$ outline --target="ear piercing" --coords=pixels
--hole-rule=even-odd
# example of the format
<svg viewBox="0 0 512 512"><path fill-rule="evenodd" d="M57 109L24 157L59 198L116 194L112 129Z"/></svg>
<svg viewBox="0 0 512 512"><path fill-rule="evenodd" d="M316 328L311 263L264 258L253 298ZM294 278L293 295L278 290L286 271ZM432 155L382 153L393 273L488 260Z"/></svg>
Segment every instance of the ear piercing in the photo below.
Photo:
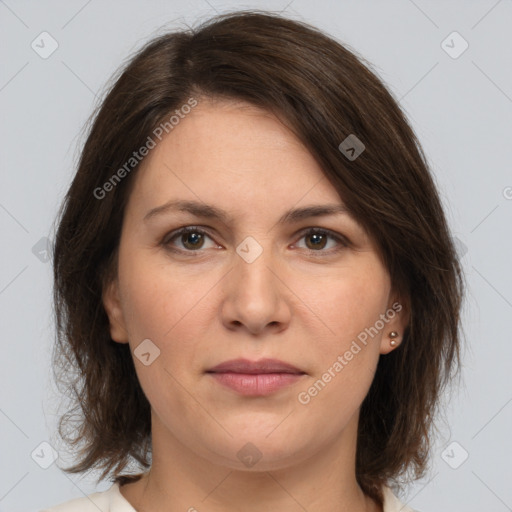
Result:
<svg viewBox="0 0 512 512"><path fill-rule="evenodd" d="M397 341L394 338L398 337L398 333L395 331L393 331L389 333L389 337L391 338L390 344L393 348L394 347L397 345Z"/></svg>

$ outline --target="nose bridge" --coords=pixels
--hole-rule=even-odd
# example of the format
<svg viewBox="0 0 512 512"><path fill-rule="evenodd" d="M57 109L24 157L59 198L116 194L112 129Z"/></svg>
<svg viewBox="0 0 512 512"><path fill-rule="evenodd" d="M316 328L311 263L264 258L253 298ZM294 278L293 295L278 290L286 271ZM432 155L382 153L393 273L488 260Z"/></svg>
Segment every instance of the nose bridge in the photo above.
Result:
<svg viewBox="0 0 512 512"><path fill-rule="evenodd" d="M241 285L246 284L246 286L251 288L255 286L258 288L272 285L272 281L275 279L272 273L268 267L272 267L273 252L270 242L270 237L256 239L256 237L249 235L240 242L236 249L237 257L235 260L237 269L236 273Z"/></svg>

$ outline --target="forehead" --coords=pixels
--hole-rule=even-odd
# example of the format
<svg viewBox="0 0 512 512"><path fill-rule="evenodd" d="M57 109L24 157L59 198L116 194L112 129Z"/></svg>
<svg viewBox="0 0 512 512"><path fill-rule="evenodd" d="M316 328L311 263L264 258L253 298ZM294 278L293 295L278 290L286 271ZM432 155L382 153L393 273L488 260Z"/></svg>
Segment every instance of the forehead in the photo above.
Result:
<svg viewBox="0 0 512 512"><path fill-rule="evenodd" d="M262 206L270 204L279 205L299 202L303 197L306 202L319 201L340 202L339 194L327 179L318 163L293 132L269 112L240 101L200 100L197 106L176 125L149 153L138 170L134 192L152 203L162 203L174 197L183 197L210 202L228 202L232 205Z"/></svg>

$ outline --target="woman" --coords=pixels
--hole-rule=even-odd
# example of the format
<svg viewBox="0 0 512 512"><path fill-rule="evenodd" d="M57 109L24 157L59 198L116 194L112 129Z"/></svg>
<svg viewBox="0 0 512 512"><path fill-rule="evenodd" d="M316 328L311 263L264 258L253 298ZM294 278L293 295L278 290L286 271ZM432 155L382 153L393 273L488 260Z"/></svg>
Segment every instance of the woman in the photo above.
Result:
<svg viewBox="0 0 512 512"><path fill-rule="evenodd" d="M110 475L114 484L108 490L56 506L49 511L233 511L237 510L384 511L411 510L397 500L398 482L423 476L430 452L429 437L442 390L460 366L460 313L463 279L437 191L419 143L396 101L360 57L313 27L273 14L249 11L219 16L192 30L167 34L150 41L128 64L99 108L82 152L79 167L61 210L54 248L55 305L58 334L54 361L74 390L82 419L73 436L70 431L72 411L61 419L60 435L79 449L80 460L66 472L102 469L100 480ZM122 473L135 460L139 474Z"/></svg>

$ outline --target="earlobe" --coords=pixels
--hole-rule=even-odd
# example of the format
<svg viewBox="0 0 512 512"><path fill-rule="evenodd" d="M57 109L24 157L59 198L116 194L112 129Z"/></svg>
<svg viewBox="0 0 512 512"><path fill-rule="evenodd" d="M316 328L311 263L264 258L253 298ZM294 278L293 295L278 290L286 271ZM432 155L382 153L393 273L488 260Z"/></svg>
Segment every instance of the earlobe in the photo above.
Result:
<svg viewBox="0 0 512 512"><path fill-rule="evenodd" d="M105 310L109 319L110 327L110 332L112 340L121 343L128 343L128 335L125 324L124 317L119 297L119 289L117 279L112 279L104 288L102 299Z"/></svg>
<svg viewBox="0 0 512 512"><path fill-rule="evenodd" d="M380 354L388 354L399 346L403 337L403 333L396 331L389 331L388 333L384 333L381 343L381 349Z"/></svg>
<svg viewBox="0 0 512 512"><path fill-rule="evenodd" d="M405 330L409 322L409 309L407 304L399 300L396 300L391 304L386 313L388 321L382 333L380 352L382 354L387 354L399 347L403 340Z"/></svg>

